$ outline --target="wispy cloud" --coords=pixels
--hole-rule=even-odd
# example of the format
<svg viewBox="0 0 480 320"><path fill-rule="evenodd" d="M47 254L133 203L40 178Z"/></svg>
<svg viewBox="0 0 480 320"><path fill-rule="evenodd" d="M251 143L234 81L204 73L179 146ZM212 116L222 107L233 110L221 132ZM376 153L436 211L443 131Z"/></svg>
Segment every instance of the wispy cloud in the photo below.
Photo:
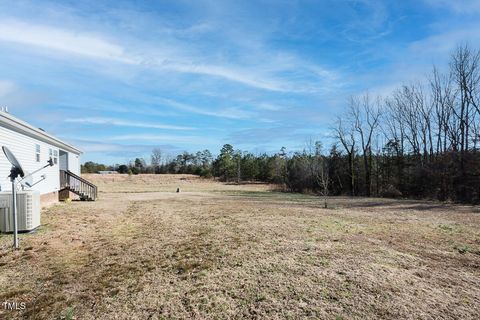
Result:
<svg viewBox="0 0 480 320"><path fill-rule="evenodd" d="M377 72L372 71L358 79L371 85L366 89L374 95L389 96L396 89L400 86L406 83L418 81L423 81L430 73L434 65L441 69L446 70L452 53L458 46L467 43L474 48L479 48L480 44L480 33L476 31L480 28L480 22L466 23L460 28L452 28L442 32L438 32L419 40L413 41L403 50L392 54L395 60ZM365 90L363 87L361 91Z"/></svg>
<svg viewBox="0 0 480 320"><path fill-rule="evenodd" d="M394 24L395 19L391 19L387 5L383 1L373 0L355 0L353 1L348 1L351 8L346 15L346 23L343 28L341 34L348 40L360 44L370 43L388 35L393 31L392 25Z"/></svg>
<svg viewBox="0 0 480 320"><path fill-rule="evenodd" d="M169 41L169 47L153 46L138 42L132 47L118 42L98 33L93 34L66 28L61 28L44 25L34 24L19 20L7 19L0 22L0 41L39 47L56 52L60 52L93 59L101 59L156 70L200 75L223 79L259 89L282 92L309 92L324 89L324 85L318 84L325 81L329 84L335 72L310 64L287 55L262 53L262 56L270 56L270 60L265 60L255 64L233 64L225 63L221 64L205 62L203 57L194 54L196 50L189 44L176 41ZM284 78L280 74L285 72L289 73L294 72L298 75L294 82ZM304 81L297 79L300 71L302 77L306 77L318 83L314 86L309 85Z"/></svg>
<svg viewBox="0 0 480 320"><path fill-rule="evenodd" d="M147 155L151 152L153 148L161 148L165 152L178 152L181 150L169 144L165 144L163 143L154 145L150 144L137 143L123 144L112 142L103 142L88 140L74 139L70 139L69 142L73 143L83 151L88 154L99 154L103 157L110 156L117 159L120 158L123 162L125 158L136 157L142 155Z"/></svg>
<svg viewBox="0 0 480 320"><path fill-rule="evenodd" d="M254 114L251 112L231 107L213 111L183 103L178 102L170 99L158 98L159 102L170 106L180 110L187 111L187 112L206 116L213 117L232 119L244 119L252 117Z"/></svg>
<svg viewBox="0 0 480 320"><path fill-rule="evenodd" d="M480 45L480 32L478 32L480 26L480 22L469 23L459 28L452 29L442 32L437 33L433 35L411 43L409 48L414 56L421 57L428 57L432 59L435 57L447 58L448 59L451 52L457 46L463 43L468 43L475 46Z"/></svg>
<svg viewBox="0 0 480 320"><path fill-rule="evenodd" d="M207 75L222 78L247 85L252 87L274 91L299 91L302 89L292 87L291 85L281 80L270 78L264 75L260 76L257 71L250 70L246 68L240 69L238 67L226 66L222 66L203 64L169 63L158 64L163 68L176 71L195 74Z"/></svg>
<svg viewBox="0 0 480 320"><path fill-rule="evenodd" d="M282 109L287 108L273 103L268 103L262 102L260 103L254 104L254 105L257 109L269 111L278 111Z"/></svg>
<svg viewBox="0 0 480 320"><path fill-rule="evenodd" d="M15 86L14 82L5 80L0 80L0 97L3 97L8 94L14 91L15 90Z"/></svg>
<svg viewBox="0 0 480 320"><path fill-rule="evenodd" d="M454 11L458 13L467 14L474 14L480 12L480 1L476 0L423 0L428 4L434 7L441 8L446 8Z"/></svg>
<svg viewBox="0 0 480 320"><path fill-rule="evenodd" d="M201 143L207 145L213 143L218 143L218 139L213 139L206 137L201 136L197 136L167 135L145 134L129 134L125 135L117 135L104 138L105 141L148 141L152 143L163 143L167 142L172 143Z"/></svg>
<svg viewBox="0 0 480 320"><path fill-rule="evenodd" d="M293 125L286 125L284 126L247 128L237 131L231 133L228 138L232 143L239 144L246 144L269 143L280 140L285 144L290 144L292 140L294 141L301 142L305 141L306 137L312 135L313 130L306 133L302 132L302 130Z"/></svg>
<svg viewBox="0 0 480 320"><path fill-rule="evenodd" d="M155 129L185 130L193 130L196 128L190 127L178 126L172 125L152 123L144 122L128 121L120 119L111 118L93 117L87 117L85 118L69 118L65 119L65 122L86 124L103 125L130 127L148 128Z"/></svg>
<svg viewBox="0 0 480 320"><path fill-rule="evenodd" d="M56 50L87 57L113 60L124 63L137 63L126 56L122 47L118 45L108 41L97 35L93 35L41 25L36 25L15 20L4 20L0 22L0 40L27 45L42 47L48 49Z"/></svg>

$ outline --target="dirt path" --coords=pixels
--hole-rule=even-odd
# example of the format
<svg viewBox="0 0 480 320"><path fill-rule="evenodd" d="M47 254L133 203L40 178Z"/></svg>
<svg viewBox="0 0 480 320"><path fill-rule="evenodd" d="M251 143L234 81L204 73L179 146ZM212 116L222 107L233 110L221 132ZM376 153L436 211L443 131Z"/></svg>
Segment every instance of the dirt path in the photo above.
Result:
<svg viewBox="0 0 480 320"><path fill-rule="evenodd" d="M0 317L47 319L63 318L90 319L229 318L297 318L350 319L383 318L388 319L413 318L474 319L480 312L480 214L472 207L450 206L425 202L338 198L331 201L332 209L324 210L322 201L314 197L271 192L263 185L232 186L185 176L91 177L102 188L98 202L75 202L56 205L43 213L43 227L37 233L21 236L21 250L13 252L9 249L11 237L0 236L0 301L25 301L27 309L19 311L0 310ZM179 185L182 193L173 192Z"/></svg>

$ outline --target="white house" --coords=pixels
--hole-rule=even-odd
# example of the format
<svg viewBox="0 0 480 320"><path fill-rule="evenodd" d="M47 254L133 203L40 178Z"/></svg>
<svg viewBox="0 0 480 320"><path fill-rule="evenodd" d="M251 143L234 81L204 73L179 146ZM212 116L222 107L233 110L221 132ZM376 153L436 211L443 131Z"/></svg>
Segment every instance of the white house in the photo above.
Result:
<svg viewBox="0 0 480 320"><path fill-rule="evenodd" d="M31 188L40 191L42 204L58 201L60 193L60 198L69 196L71 191L85 200L95 200L96 196L96 187L79 177L80 175L80 159L82 152L77 148L64 142L40 129L33 126L19 119L4 111L0 111L0 146L7 146L13 153L19 161L25 171L32 172L45 165L50 158L53 160L54 165L43 170L33 176L33 181L40 180L42 175L46 176L44 180ZM0 152L0 183L1 191L6 191L11 190L11 184L8 177L11 167L11 165L2 152Z"/></svg>

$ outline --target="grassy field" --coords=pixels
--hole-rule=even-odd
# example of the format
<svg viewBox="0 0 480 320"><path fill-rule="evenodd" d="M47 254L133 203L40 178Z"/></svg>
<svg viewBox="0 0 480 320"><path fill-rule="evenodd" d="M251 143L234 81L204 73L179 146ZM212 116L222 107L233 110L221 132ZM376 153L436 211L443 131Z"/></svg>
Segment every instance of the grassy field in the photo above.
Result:
<svg viewBox="0 0 480 320"><path fill-rule="evenodd" d="M273 192L267 184L228 185L186 175L92 176L87 177L100 187L99 201L62 203L45 210L42 216L42 226L36 233L21 235L21 250L11 251L11 235L0 235L0 302L26 302L26 310L6 311L0 304L0 319L21 318L48 319L204 319L253 318L286 319L310 318L317 319L477 319L480 312L480 212L477 207L449 205L432 202L338 198L331 199L329 209L324 209L322 200L313 196Z"/></svg>

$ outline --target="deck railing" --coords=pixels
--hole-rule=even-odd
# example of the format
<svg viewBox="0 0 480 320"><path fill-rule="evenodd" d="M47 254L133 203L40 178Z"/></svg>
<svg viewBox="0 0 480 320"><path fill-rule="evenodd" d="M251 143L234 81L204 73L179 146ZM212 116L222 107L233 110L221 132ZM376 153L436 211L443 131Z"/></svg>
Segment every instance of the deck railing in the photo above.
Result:
<svg viewBox="0 0 480 320"><path fill-rule="evenodd" d="M97 186L75 174L70 171L66 170L60 170L60 189L67 189L80 196L81 200L86 200L95 201L98 195L98 191Z"/></svg>

